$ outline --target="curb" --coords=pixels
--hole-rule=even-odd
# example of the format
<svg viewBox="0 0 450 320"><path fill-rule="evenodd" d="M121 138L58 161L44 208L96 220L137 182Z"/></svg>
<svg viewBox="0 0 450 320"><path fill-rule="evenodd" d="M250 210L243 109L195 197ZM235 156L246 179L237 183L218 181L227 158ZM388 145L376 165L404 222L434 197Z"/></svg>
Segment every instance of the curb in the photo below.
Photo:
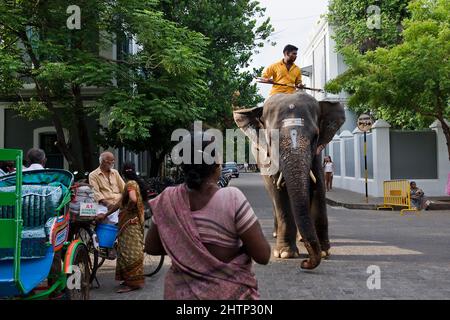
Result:
<svg viewBox="0 0 450 320"><path fill-rule="evenodd" d="M331 206L335 206L344 207L348 209L352 209L369 210L375 210L377 209L377 205L375 204L362 204L364 203L354 204L338 202L328 198L326 198L326 203Z"/></svg>
<svg viewBox="0 0 450 320"><path fill-rule="evenodd" d="M339 202L328 198L326 198L326 203L331 206L336 206L343 207L349 209L371 210L377 210L377 206L383 205L381 204L367 204L361 203L355 204ZM434 202L429 206L428 211L439 210L450 210L450 204L446 203L438 202ZM400 210L396 209L395 207L393 211L400 211Z"/></svg>

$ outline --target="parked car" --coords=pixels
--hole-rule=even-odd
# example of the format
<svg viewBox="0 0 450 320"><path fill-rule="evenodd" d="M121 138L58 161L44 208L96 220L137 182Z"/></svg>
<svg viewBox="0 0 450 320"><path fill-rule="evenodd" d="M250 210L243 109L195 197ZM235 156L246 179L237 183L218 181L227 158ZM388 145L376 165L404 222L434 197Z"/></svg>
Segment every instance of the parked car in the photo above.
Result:
<svg viewBox="0 0 450 320"><path fill-rule="evenodd" d="M227 173L231 173L232 177L240 178L239 177L239 170L236 162L226 162L222 167L222 172L223 174Z"/></svg>

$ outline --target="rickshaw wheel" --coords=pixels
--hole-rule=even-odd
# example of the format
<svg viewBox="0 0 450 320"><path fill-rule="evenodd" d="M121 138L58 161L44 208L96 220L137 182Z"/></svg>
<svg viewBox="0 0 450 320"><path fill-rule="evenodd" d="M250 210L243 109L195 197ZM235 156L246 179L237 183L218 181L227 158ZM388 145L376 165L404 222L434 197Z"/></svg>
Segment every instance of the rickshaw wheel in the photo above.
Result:
<svg viewBox="0 0 450 320"><path fill-rule="evenodd" d="M80 282L80 289L70 289L66 288L66 296L68 300L89 300L90 281L90 274L89 267L90 261L88 253L84 245L77 246L74 256L73 265L77 265L81 273Z"/></svg>

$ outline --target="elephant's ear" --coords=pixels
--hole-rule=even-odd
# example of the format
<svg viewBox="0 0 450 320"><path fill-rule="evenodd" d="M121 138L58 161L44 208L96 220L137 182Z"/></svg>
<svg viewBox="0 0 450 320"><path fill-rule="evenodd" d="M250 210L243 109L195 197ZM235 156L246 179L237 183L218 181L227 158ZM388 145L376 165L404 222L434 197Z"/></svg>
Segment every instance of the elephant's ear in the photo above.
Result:
<svg viewBox="0 0 450 320"><path fill-rule="evenodd" d="M249 129L254 129L258 130L263 128L263 123L261 120L263 110L262 106L249 109L240 109L233 111L233 117L236 124L241 129L245 132Z"/></svg>
<svg viewBox="0 0 450 320"><path fill-rule="evenodd" d="M339 129L345 121L345 113L344 108L341 103L337 102L324 101L320 101L319 104L320 108L319 123L319 135L318 146L324 146L330 142L333 138L335 134Z"/></svg>

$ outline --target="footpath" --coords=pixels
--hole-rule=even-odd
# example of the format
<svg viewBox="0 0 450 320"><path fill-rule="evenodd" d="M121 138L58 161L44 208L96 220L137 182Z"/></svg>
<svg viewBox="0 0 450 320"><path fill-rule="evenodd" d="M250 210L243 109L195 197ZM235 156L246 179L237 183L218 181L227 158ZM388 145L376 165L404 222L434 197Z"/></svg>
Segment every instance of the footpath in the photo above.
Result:
<svg viewBox="0 0 450 320"><path fill-rule="evenodd" d="M373 197L369 196L366 202L365 194L358 193L342 189L337 188L333 188L332 190L326 193L326 198L327 204L333 206L337 206L344 207L349 209L372 210L377 210L377 206L381 206L383 203L383 197ZM432 202L427 210L450 210L450 196L443 196L441 197L426 197Z"/></svg>

